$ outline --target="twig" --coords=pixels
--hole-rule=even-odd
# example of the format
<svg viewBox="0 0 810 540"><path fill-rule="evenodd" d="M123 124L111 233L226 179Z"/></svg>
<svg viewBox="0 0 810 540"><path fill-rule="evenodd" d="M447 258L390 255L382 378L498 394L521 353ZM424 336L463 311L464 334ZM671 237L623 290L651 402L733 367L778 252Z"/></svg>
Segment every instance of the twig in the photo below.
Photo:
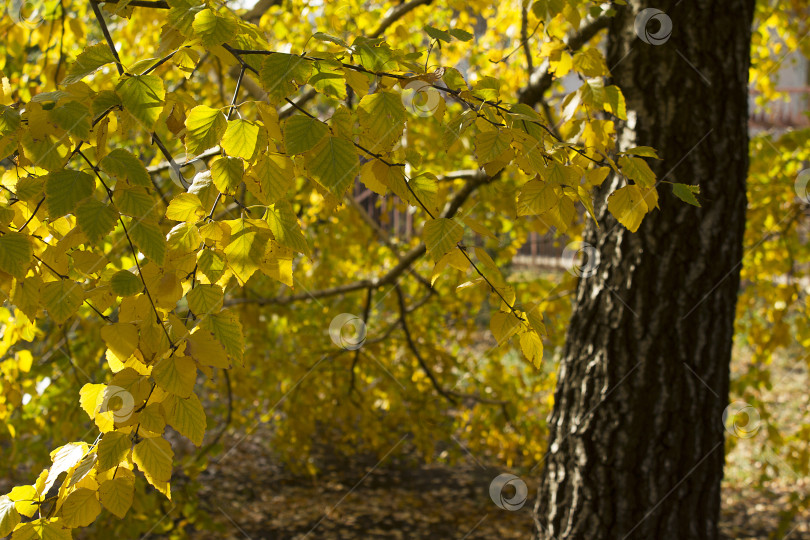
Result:
<svg viewBox="0 0 810 540"><path fill-rule="evenodd" d="M114 43L102 14L98 7L96 0L90 0L90 4L95 16L99 23L103 34L114 57L119 76L124 74L124 69Z"/></svg>

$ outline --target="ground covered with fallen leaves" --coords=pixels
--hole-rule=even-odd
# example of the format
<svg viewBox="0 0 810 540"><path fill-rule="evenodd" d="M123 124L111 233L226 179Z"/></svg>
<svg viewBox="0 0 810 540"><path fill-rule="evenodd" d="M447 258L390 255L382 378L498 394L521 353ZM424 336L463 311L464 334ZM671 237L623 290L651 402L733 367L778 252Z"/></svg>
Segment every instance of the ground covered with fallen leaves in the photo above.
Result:
<svg viewBox="0 0 810 540"><path fill-rule="evenodd" d="M493 478L506 471L489 467L474 460L452 466L443 464L421 465L415 462L355 458L350 462L318 463L323 469L317 479L289 474L279 466L259 434L238 443L221 461L214 461L199 479L201 483L200 502L216 523L216 531L192 533L194 539L353 539L357 538L390 539L435 538L474 539L529 539L533 526L531 510L538 474L527 475L525 471L512 471L527 481L530 501L520 510L510 511L497 507L489 497L489 485ZM758 539L785 538L792 540L810 540L810 512L795 516L784 531L777 534L791 491L809 486L775 485L764 491L726 482L725 486L721 529L725 539Z"/></svg>

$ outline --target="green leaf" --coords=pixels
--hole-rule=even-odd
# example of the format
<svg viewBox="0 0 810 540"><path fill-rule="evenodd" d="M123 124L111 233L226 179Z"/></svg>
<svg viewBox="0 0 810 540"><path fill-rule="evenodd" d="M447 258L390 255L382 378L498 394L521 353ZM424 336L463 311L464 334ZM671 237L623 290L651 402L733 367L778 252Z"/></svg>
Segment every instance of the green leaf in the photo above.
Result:
<svg viewBox="0 0 810 540"><path fill-rule="evenodd" d="M189 308L199 318L200 316L218 312L222 309L223 303L223 291L220 286L213 284L199 284L188 292L186 296Z"/></svg>
<svg viewBox="0 0 810 540"><path fill-rule="evenodd" d="M234 157L220 157L213 160L211 166L211 174L213 182L219 191L225 194L234 194L243 181L244 171L244 163L240 158Z"/></svg>
<svg viewBox="0 0 810 540"><path fill-rule="evenodd" d="M47 177L45 185L46 201L51 219L55 219L73 212L78 202L92 194L95 187L95 178L81 171L65 170L51 173Z"/></svg>
<svg viewBox="0 0 810 540"><path fill-rule="evenodd" d="M358 170L358 158L352 143L344 139L330 136L326 138L305 156L306 165L309 172L319 183L339 199L341 199L348 188L353 182Z"/></svg>
<svg viewBox="0 0 810 540"><path fill-rule="evenodd" d="M468 41L472 40L474 36L473 34L461 29L456 28L448 30L450 35L461 41Z"/></svg>
<svg viewBox="0 0 810 540"><path fill-rule="evenodd" d="M524 184L520 191L518 198L517 210L518 216L535 215L543 214L555 206L559 201L561 197L559 190L553 183L535 179Z"/></svg>
<svg viewBox="0 0 810 540"><path fill-rule="evenodd" d="M160 437L145 438L135 445L133 453L133 461L146 476L149 481L154 485L155 481L162 482L167 482L171 479L173 452L170 445L165 439Z"/></svg>
<svg viewBox="0 0 810 540"><path fill-rule="evenodd" d="M614 85L605 87L605 110L611 113L621 120L627 120L625 99L620 89ZM650 157L658 157L656 156L647 156Z"/></svg>
<svg viewBox="0 0 810 540"><path fill-rule="evenodd" d="M302 232L296 216L291 205L288 201L281 201L268 208L265 218L277 242L296 251L304 254L310 257L310 249Z"/></svg>
<svg viewBox="0 0 810 540"><path fill-rule="evenodd" d="M122 476L119 473L116 478L103 482L99 488L99 498L102 505L113 514L119 518L123 519L132 504L134 497L134 476Z"/></svg>
<svg viewBox="0 0 810 540"><path fill-rule="evenodd" d="M154 223L133 219L130 223L128 231L133 242L140 251L159 265L163 264L167 248L167 242L159 226Z"/></svg>
<svg viewBox="0 0 810 540"><path fill-rule="evenodd" d="M409 189L405 200L412 206L420 207L419 201L432 211L437 210L438 188L438 181L434 174L428 173L424 173L410 179L408 183ZM398 169L403 169L399 166Z"/></svg>
<svg viewBox="0 0 810 540"><path fill-rule="evenodd" d="M334 36L321 32L315 32L312 37L317 40L324 42L330 42L341 46L347 49L349 48L349 45L343 40Z"/></svg>
<svg viewBox="0 0 810 540"><path fill-rule="evenodd" d="M195 34L199 36L204 46L210 48L220 45L227 41L232 39L238 34L239 28L239 23L232 18L223 16L210 9L202 9L194 18L192 25Z"/></svg>
<svg viewBox="0 0 810 540"><path fill-rule="evenodd" d="M24 234L15 232L8 232L0 236L0 270L12 275L19 280L23 279L28 272L28 268L33 259L33 248L28 236Z"/></svg>
<svg viewBox="0 0 810 540"><path fill-rule="evenodd" d="M250 168L245 179L247 189L258 198L262 204L269 205L285 197L286 193L295 184L295 170L293 162L289 157L279 154L262 155L257 163Z"/></svg>
<svg viewBox="0 0 810 540"><path fill-rule="evenodd" d="M132 446L132 442L129 434L117 431L113 431L104 433L98 447L98 460L97 471L102 472L108 470L119 465L125 458Z"/></svg>
<svg viewBox="0 0 810 540"><path fill-rule="evenodd" d="M136 187L137 188L115 189L113 196L114 203L121 214L135 218L157 218L156 212L158 200L154 198L142 188Z"/></svg>
<svg viewBox="0 0 810 540"><path fill-rule="evenodd" d="M636 182L639 186L649 188L654 186L656 178L655 174L643 159L631 156L621 156L618 161L618 164L625 176Z"/></svg>
<svg viewBox="0 0 810 540"><path fill-rule="evenodd" d="M200 105L193 108L188 114L185 122L186 132L185 144L187 153L196 155L208 149L218 145L227 127L227 121L225 115L218 109L214 109L204 105Z"/></svg>
<svg viewBox="0 0 810 540"><path fill-rule="evenodd" d="M190 357L184 356L171 356L162 359L153 367L152 374L156 384L166 391L181 397L187 397L192 394L197 374L195 362Z"/></svg>
<svg viewBox="0 0 810 540"><path fill-rule="evenodd" d="M134 185L147 187L152 185L149 174L143 163L130 152L126 150L118 148L113 150L106 155L99 163L100 168L109 175L129 182Z"/></svg>
<svg viewBox="0 0 810 540"><path fill-rule="evenodd" d="M79 81L86 76L91 74L104 65L115 61L110 48L106 43L101 42L87 47L78 56L75 61L70 67L66 76L62 81L62 85L68 85Z"/></svg>
<svg viewBox="0 0 810 540"><path fill-rule="evenodd" d="M270 235L270 230L262 231L242 218L225 222L231 227L231 241L224 250L229 266L241 284L245 284L258 268L264 254L266 245Z"/></svg>
<svg viewBox="0 0 810 540"><path fill-rule="evenodd" d="M690 185L678 183L673 183L672 186L674 195L683 201L689 204L697 207L701 206L695 195L700 193L700 185Z"/></svg>
<svg viewBox="0 0 810 540"><path fill-rule="evenodd" d="M50 117L57 126L63 129L70 134L82 139L88 139L90 135L91 123L91 117L89 109L85 106L76 101L70 101L57 106L50 111Z"/></svg>
<svg viewBox="0 0 810 540"><path fill-rule="evenodd" d="M177 432L191 440L197 447L201 446L207 423L205 413L201 403L196 394L192 393L189 397L184 399L173 395L168 397L162 404L165 412L167 423L174 428Z"/></svg>
<svg viewBox="0 0 810 540"><path fill-rule="evenodd" d="M483 166L484 164L495 160L509 148L512 140L507 132L500 130L493 130L491 131L483 131L478 133L475 138L476 150L479 166Z"/></svg>
<svg viewBox="0 0 810 540"><path fill-rule="evenodd" d="M608 199L608 209L615 218L632 232L636 232L648 210L648 207L645 201L642 193L638 186L634 185L627 185L611 193Z"/></svg>
<svg viewBox="0 0 810 540"><path fill-rule="evenodd" d="M284 138L287 155L291 155L303 153L313 148L321 141L328 131L328 127L316 118L312 118L304 115L291 116L285 123L284 128Z"/></svg>
<svg viewBox="0 0 810 540"><path fill-rule="evenodd" d="M565 0L537 0L532 6L532 10L538 18L546 22L546 24L550 23L553 18L558 14L561 14L566 4Z"/></svg>
<svg viewBox="0 0 810 540"><path fill-rule="evenodd" d="M152 130L162 110L165 91L162 79L156 75L150 74L148 75L139 75L123 76L116 88L116 92L120 97L124 108L138 120L144 124L147 129Z"/></svg>
<svg viewBox="0 0 810 540"><path fill-rule="evenodd" d="M143 290L143 284L140 278L128 270L122 270L115 273L110 279L110 283L112 290L116 295L124 297L136 295Z"/></svg>
<svg viewBox="0 0 810 540"><path fill-rule="evenodd" d="M655 149L651 147L647 146L638 146L626 150L621 154L633 155L643 157L647 157L656 159L660 159Z"/></svg>
<svg viewBox="0 0 810 540"><path fill-rule="evenodd" d="M312 71L312 63L298 56L284 53L275 53L265 57L259 70L259 78L268 95L268 101L272 104L276 104L294 92L301 86L307 83Z"/></svg>
<svg viewBox="0 0 810 540"><path fill-rule="evenodd" d="M66 279L61 279L57 281L45 283L42 288L41 298L43 306L47 309L50 316L57 324L62 324L76 312L81 305L84 299L84 292L80 284Z"/></svg>
<svg viewBox="0 0 810 540"><path fill-rule="evenodd" d="M0 138L14 132L21 126L21 118L19 112L15 109L9 106L4 105L0 105Z"/></svg>
<svg viewBox="0 0 810 540"><path fill-rule="evenodd" d="M198 263L200 271L212 282L216 281L222 276L228 265L225 258L221 254L210 249L202 249L198 254Z"/></svg>
<svg viewBox="0 0 810 540"><path fill-rule="evenodd" d="M377 153L390 150L401 137L405 123L406 111L399 94L387 91L379 91L362 98L358 105L357 116L361 127L364 145L371 151Z"/></svg>
<svg viewBox="0 0 810 540"><path fill-rule="evenodd" d="M440 30L428 25L427 25L422 28L432 39L436 40L440 40L448 43L452 42L453 38L451 34L446 31Z"/></svg>
<svg viewBox="0 0 810 540"><path fill-rule="evenodd" d="M436 218L425 223L423 234L424 241L434 261L438 261L443 255L454 249L463 236L463 227L452 219L442 218Z"/></svg>
<svg viewBox="0 0 810 540"><path fill-rule="evenodd" d="M68 153L66 146L70 141L63 138L57 139L46 133L42 139L34 138L30 130L24 131L21 141L24 152L24 156L33 164L38 167L41 167L49 171L62 171L67 161Z"/></svg>
<svg viewBox="0 0 810 540"><path fill-rule="evenodd" d="M257 124L241 119L228 121L228 125L221 143L222 147L228 155L239 157L245 160L250 160L256 150L260 128Z"/></svg>
<svg viewBox="0 0 810 540"><path fill-rule="evenodd" d="M206 329L212 332L214 336L222 345L228 355L232 358L242 363L244 350L244 339L242 331L242 326L237 317L234 313L228 310L225 310L217 314L212 315L203 320L201 326Z"/></svg>

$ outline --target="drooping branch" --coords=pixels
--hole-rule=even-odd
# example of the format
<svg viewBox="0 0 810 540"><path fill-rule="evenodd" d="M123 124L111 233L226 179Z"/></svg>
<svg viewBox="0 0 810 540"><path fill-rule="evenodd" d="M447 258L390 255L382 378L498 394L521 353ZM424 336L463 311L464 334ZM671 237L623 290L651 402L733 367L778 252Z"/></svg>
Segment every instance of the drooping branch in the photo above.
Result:
<svg viewBox="0 0 810 540"><path fill-rule="evenodd" d="M407 311L403 292L398 284L395 289L397 295L400 314L399 322L404 334L409 348L414 355L422 369L430 381L437 393L452 403L456 404L456 399L445 390L438 381L420 353L414 341L407 324L407 319L406 315Z"/></svg>

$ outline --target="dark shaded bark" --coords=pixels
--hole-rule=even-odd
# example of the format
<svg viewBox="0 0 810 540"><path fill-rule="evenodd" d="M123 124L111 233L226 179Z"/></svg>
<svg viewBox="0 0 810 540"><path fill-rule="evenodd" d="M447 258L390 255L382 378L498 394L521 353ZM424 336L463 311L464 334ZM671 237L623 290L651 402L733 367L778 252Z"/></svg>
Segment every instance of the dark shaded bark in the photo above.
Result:
<svg viewBox="0 0 810 540"><path fill-rule="evenodd" d="M590 226L584 239L598 248L602 259L596 275L581 279L561 365L550 428L549 448L535 512L541 539L716 539L724 455L722 415L728 399L729 369L746 208L748 76L753 0L684 2L675 0L617 6L618 14L609 27L608 66L627 99L628 120L620 129L620 147L653 146L663 159L650 163L660 180L700 185L702 208L694 208L673 197L669 184L659 184L660 208L647 216L637 233L630 233L610 216L603 201L598 209L599 229ZM672 37L662 45L645 44L634 32L635 15L647 6L661 9L672 21ZM615 177L604 187L609 191L624 183ZM650 22L649 31L656 33L658 23Z"/></svg>

